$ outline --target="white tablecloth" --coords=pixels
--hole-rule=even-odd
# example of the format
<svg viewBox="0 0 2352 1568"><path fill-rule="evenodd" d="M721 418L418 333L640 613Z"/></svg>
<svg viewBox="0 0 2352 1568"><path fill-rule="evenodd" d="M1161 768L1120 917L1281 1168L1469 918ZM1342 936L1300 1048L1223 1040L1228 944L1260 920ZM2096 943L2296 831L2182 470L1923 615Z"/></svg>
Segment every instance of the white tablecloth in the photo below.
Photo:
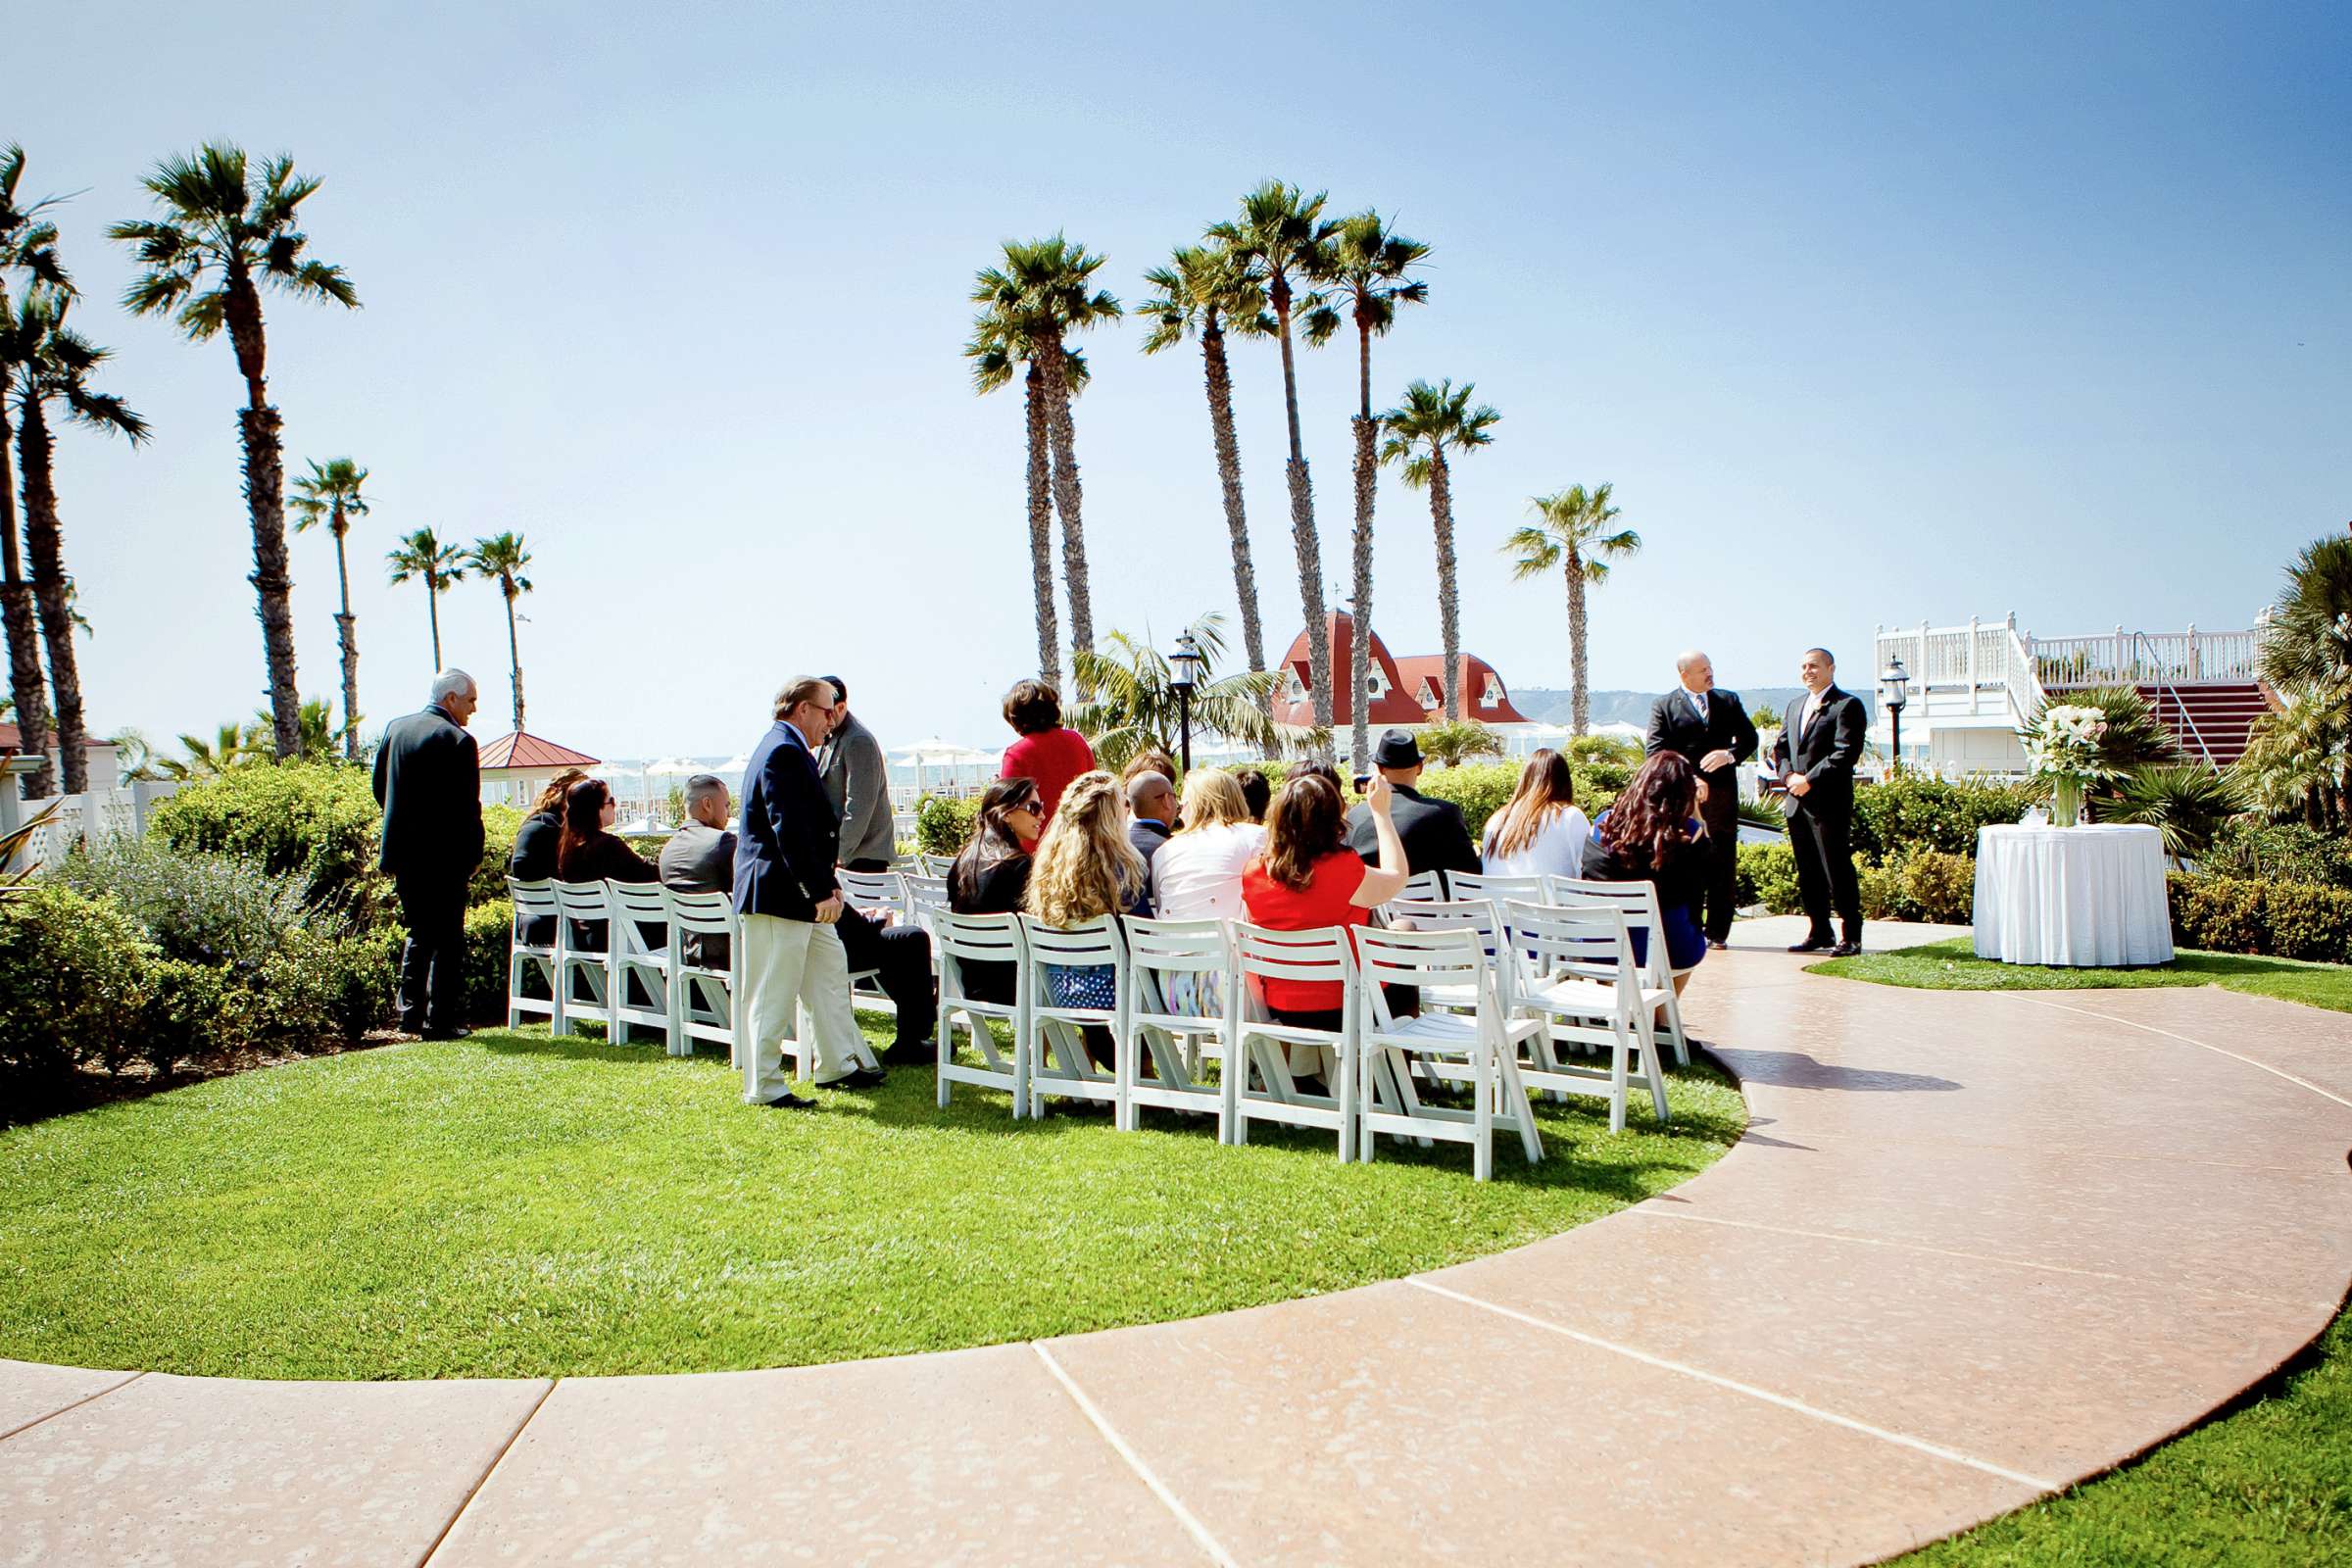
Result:
<svg viewBox="0 0 2352 1568"><path fill-rule="evenodd" d="M2159 831L2151 826L2101 824L2064 828L2016 825L1985 826L1980 830L1974 904L1975 954L2005 962L2070 966L2116 966L2160 963L2173 958L2163 855Z"/></svg>

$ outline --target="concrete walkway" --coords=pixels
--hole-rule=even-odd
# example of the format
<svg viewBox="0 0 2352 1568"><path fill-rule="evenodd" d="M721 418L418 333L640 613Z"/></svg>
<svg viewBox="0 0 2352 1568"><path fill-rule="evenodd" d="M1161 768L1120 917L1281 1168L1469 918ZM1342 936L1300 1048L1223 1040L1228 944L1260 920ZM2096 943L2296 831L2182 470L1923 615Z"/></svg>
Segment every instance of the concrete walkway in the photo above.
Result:
<svg viewBox="0 0 2352 1568"><path fill-rule="evenodd" d="M0 1564L74 1565L1189 1562L1866 1562L1960 1528L2133 1456L2269 1373L2325 1328L2352 1278L2352 1018L2206 990L1968 995L1895 990L1803 975L1779 922L1752 921L1692 986L1687 1017L1742 1080L1754 1118L1744 1141L1701 1177L1630 1210L1526 1249L1403 1281L1207 1319L870 1363L678 1377L345 1385L209 1380L0 1363ZM1897 946L1940 933L1879 927Z"/></svg>

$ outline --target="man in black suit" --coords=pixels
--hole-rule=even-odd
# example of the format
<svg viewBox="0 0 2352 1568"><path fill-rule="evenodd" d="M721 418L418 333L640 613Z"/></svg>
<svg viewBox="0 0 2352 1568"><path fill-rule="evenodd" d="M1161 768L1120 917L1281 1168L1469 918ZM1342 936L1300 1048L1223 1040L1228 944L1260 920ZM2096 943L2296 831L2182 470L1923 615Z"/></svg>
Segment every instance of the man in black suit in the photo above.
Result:
<svg viewBox="0 0 2352 1568"><path fill-rule="evenodd" d="M399 980L401 1029L433 1040L465 1037L463 993L464 924L468 884L484 849L477 744L465 728L479 702L473 678L454 667L435 676L427 709L391 722L374 758L373 796L384 811L379 867L393 877L407 936Z"/></svg>
<svg viewBox="0 0 2352 1568"><path fill-rule="evenodd" d="M1773 757L1789 804L1786 808L1802 902L1810 922L1808 937L1788 951L1802 953L1830 950L1838 956L1860 953L1862 922L1858 884L1850 848L1855 766L1863 748L1866 720L1860 701L1835 684L1835 661L1827 650L1815 647L1805 653L1799 671L1808 695L1789 702ZM1842 939L1833 942L1830 920L1833 904L1842 927Z"/></svg>
<svg viewBox="0 0 2352 1568"><path fill-rule="evenodd" d="M1425 764L1412 734L1400 729L1385 730L1374 752L1374 765L1394 788L1393 820L1403 846L1408 872L1480 872L1483 862L1458 806L1450 802L1423 796L1414 789ZM1369 864L1378 865L1377 829L1367 805L1357 805L1348 818L1349 846Z"/></svg>
<svg viewBox="0 0 2352 1568"><path fill-rule="evenodd" d="M1705 653L1690 649L1676 659L1680 685L1654 702L1645 738L1645 756L1671 751L1685 757L1697 770L1706 793L1699 809L1708 837L1703 927L1711 949L1724 949L1735 913L1738 823L1739 765L1755 756L1759 737L1737 693L1716 689L1710 661Z"/></svg>

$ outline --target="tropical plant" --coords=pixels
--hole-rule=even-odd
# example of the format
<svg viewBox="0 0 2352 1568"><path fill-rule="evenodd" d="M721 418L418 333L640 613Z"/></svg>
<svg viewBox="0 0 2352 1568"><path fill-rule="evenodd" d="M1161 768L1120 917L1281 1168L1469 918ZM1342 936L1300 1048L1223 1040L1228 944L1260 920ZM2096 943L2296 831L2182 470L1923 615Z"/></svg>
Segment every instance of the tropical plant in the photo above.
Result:
<svg viewBox="0 0 2352 1568"><path fill-rule="evenodd" d="M347 746L357 729L357 718L348 718L340 727L335 723L333 707L326 698L307 698L300 709L301 744L297 759L309 763L331 764L337 761L336 751ZM258 760L270 755L272 739L272 715L266 710L257 710L254 722L245 728L237 755L244 760Z"/></svg>
<svg viewBox="0 0 2352 1568"><path fill-rule="evenodd" d="M8 898L10 891L30 880L35 867L30 864L12 870L19 857L61 812L65 803L61 800L53 800L28 819L0 834L0 899Z"/></svg>
<svg viewBox="0 0 2352 1568"><path fill-rule="evenodd" d="M278 155L251 171L244 150L227 143L206 143L193 154L164 159L143 182L161 210L159 219L122 221L110 227L110 237L134 247L144 272L128 287L123 301L135 316L174 314L175 324L192 342L208 341L226 328L247 394L239 418L255 558L254 581L264 635L275 747L281 760L298 754L301 733L285 526L281 415L269 401L266 380L266 335L260 289L264 282L297 298L358 308L357 294L340 268L304 257L309 237L296 226L300 207L320 186L318 177L297 175L290 158Z"/></svg>
<svg viewBox="0 0 2352 1568"><path fill-rule="evenodd" d="M363 490L369 473L346 456L325 463L310 462L308 474L297 479L288 500L296 514L295 531L300 532L323 521L334 541L341 608L336 617L341 658L343 697L348 754L354 760L358 758L359 732L356 621L352 611L345 543L352 519L368 514L370 509Z"/></svg>
<svg viewBox="0 0 2352 1568"><path fill-rule="evenodd" d="M2340 789L2339 766L2352 752L2352 731L2339 714L2302 686L2281 689L2282 708L2259 715L2251 726L2248 745L2233 769L2248 799L2260 809L2274 816L2300 815L2311 828L2336 833L2346 826L2348 801Z"/></svg>
<svg viewBox="0 0 2352 1568"><path fill-rule="evenodd" d="M1426 303L1429 285L1409 274L1428 256L1430 247L1396 232L1376 211L1368 210L1342 220L1325 254L1325 267L1318 278L1319 304L1307 313L1303 330L1310 345L1321 346L1340 330L1343 315L1357 330L1359 405L1350 421L1354 444L1351 606L1353 629L1349 676L1352 766L1360 771L1369 765L1368 704L1365 699L1370 672L1374 538L1379 428L1371 403L1371 340L1393 328L1399 305ZM1448 706L1447 717L1458 717L1458 709Z"/></svg>
<svg viewBox="0 0 2352 1568"><path fill-rule="evenodd" d="M520 534L509 531L479 539L467 554L466 563L478 577L496 580L505 603L509 623L514 727L518 734L524 729L524 700L516 632L516 601L519 595L532 591L532 583L524 573L532 560Z"/></svg>
<svg viewBox="0 0 2352 1568"><path fill-rule="evenodd" d="M976 394L984 396L1009 383L1016 368L1023 369L1027 463L1027 508L1040 678L1049 685L1060 685L1057 615L1054 605L1052 549L1054 516L1050 403L1033 343L1023 322L993 306L975 317L973 335L962 352L969 361ZM1073 394L1084 389L1092 375L1082 352L1070 349L1064 356L1063 375Z"/></svg>
<svg viewBox="0 0 2352 1568"><path fill-rule="evenodd" d="M1637 554L1642 543L1635 529L1611 529L1620 510L1611 504L1612 486L1603 483L1589 491L1581 484L1530 500L1540 520L1514 530L1503 549L1515 555L1514 577L1523 581L1560 567L1565 574L1572 672L1572 734L1582 737L1589 729L1587 589L1606 582L1612 562Z"/></svg>
<svg viewBox="0 0 2352 1568"><path fill-rule="evenodd" d="M1387 435L1381 459L1399 466L1407 486L1428 490L1436 544L1444 664L1443 710L1447 718L1460 717L1460 654L1459 612L1448 454L1470 454L1492 443L1491 430L1501 416L1491 405L1471 405L1474 382L1455 389L1448 378L1436 386L1418 378L1408 385L1403 403L1379 416Z"/></svg>
<svg viewBox="0 0 2352 1568"><path fill-rule="evenodd" d="M251 760L245 754L247 731L233 720L220 725L215 739L208 741L194 734L182 733L177 738L185 754L179 759L158 758L154 765L165 777L182 781L217 775Z"/></svg>
<svg viewBox="0 0 2352 1568"><path fill-rule="evenodd" d="M7 411L20 365L31 353L32 343L21 340L11 289L46 288L69 294L73 287L57 254L57 227L42 215L56 200L23 201L18 194L25 165L24 149L13 142L0 150L0 629L4 629L9 662L10 697L25 755L40 763L23 782L35 800L52 794L54 786L46 760L54 738L42 683L34 591L20 562L15 494L8 480L14 430Z"/></svg>
<svg viewBox="0 0 2352 1568"><path fill-rule="evenodd" d="M2123 685L2075 689L2064 694L2067 705L2094 710L2104 724L2098 737L2095 775L2111 781L2140 767L2180 761L2183 758L2171 730L2163 724L2141 693L2132 686Z"/></svg>
<svg viewBox="0 0 2352 1568"><path fill-rule="evenodd" d="M1099 763L1115 769L1143 751L1155 749L1174 754L1180 743L1181 702L1172 685L1171 667L1148 634L1140 641L1119 630L1110 632L1107 652L1073 651L1073 672L1096 696L1073 707L1067 722L1090 738ZM1281 742L1281 728L1267 715L1260 699L1275 677L1270 672L1249 671L1212 679L1215 662L1224 654L1223 616L1210 612L1188 628L1205 659L1200 679L1190 699L1193 731L1270 751Z"/></svg>
<svg viewBox="0 0 2352 1568"><path fill-rule="evenodd" d="M2259 657L2263 675L2283 696L2291 694L2295 705L2312 705L2337 733L2352 732L2352 538L2338 536L2317 540L2303 549L2291 564L2261 635ZM2352 811L2352 749L2339 747L2332 759L2339 810Z"/></svg>
<svg viewBox="0 0 2352 1568"><path fill-rule="evenodd" d="M1227 249L1250 282L1263 287L1272 308L1282 367L1289 448L1286 471L1293 533L1309 652L1310 696L1315 729L1328 731L1334 719L1334 694L1320 555L1309 471L1303 450L1298 401L1293 327L1295 310L1300 302L1293 279L1308 284L1327 270L1329 249L1338 224L1321 217L1327 194L1308 195L1279 180L1265 180L1243 198L1240 218L1210 226L1205 237ZM1316 304L1310 292L1305 301L1310 310Z"/></svg>
<svg viewBox="0 0 2352 1568"><path fill-rule="evenodd" d="M2178 861L2203 856L2224 823L2245 809L2246 803L2235 780L2200 763L2153 763L2132 770L2120 780L2116 799L2103 807L2099 813L2104 820L2157 826L2165 854Z"/></svg>
<svg viewBox="0 0 2352 1568"><path fill-rule="evenodd" d="M437 599L450 585L465 580L464 556L458 546L442 544L428 526L406 536L387 556L390 585L399 586L414 580L423 582L428 595L428 612L434 671L444 668L437 619ZM281 737L280 756L286 755Z"/></svg>
<svg viewBox="0 0 2352 1568"><path fill-rule="evenodd" d="M1142 345L1146 354L1157 353L1197 333L1201 345L1213 448L1232 553L1249 669L1254 673L1267 667L1232 407L1232 381L1225 344L1228 331L1247 336L1264 336L1275 330L1272 317L1266 312L1264 291L1226 246L1214 243L1175 249L1169 265L1147 271L1145 280L1157 291L1139 308L1154 324ZM1273 689L1269 684L1266 701L1270 710Z"/></svg>
<svg viewBox="0 0 2352 1568"><path fill-rule="evenodd" d="M18 461L22 481L25 553L47 656L57 746L62 756L64 793L77 795L88 790L86 733L74 634L76 619L71 579L64 569L61 523L54 480L54 442L49 423L49 405L60 404L69 421L125 437L134 446L148 438L148 424L118 396L91 390L88 378L110 356L65 324L73 296L51 289L35 287L21 300L8 336L28 351L17 366Z"/></svg>
<svg viewBox="0 0 2352 1568"><path fill-rule="evenodd" d="M1455 766L1474 757L1501 758L1505 753L1504 741L1496 732L1475 718L1463 719L1455 718L1425 726L1417 736L1418 746L1425 758L1447 767Z"/></svg>

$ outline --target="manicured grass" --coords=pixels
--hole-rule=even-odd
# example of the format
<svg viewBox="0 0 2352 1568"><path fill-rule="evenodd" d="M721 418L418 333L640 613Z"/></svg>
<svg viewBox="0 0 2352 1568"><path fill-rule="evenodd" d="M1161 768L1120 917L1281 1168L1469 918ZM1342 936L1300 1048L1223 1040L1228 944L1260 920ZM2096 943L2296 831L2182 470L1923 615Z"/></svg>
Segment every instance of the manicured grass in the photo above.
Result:
<svg viewBox="0 0 2352 1568"><path fill-rule="evenodd" d="M2343 1316L2323 1336L2320 1360L2267 1398L2164 1446L2130 1467L1896 1560L1915 1568L1967 1564L1974 1568L2141 1568L2145 1565L2334 1564L2352 1562L2352 1316Z"/></svg>
<svg viewBox="0 0 2352 1568"><path fill-rule="evenodd" d="M1745 1125L1739 1093L1711 1071L1676 1075L1673 1124L1659 1133L1640 1110L1613 1139L1597 1099L1541 1107L1548 1159L1537 1167L1498 1148L1496 1181L1474 1184L1462 1147L1382 1151L1373 1165L1339 1165L1327 1137L1254 1132L1249 1148L1220 1148L1207 1121L1147 1111L1144 1133L1117 1135L1104 1114L1012 1122L1004 1096L965 1089L940 1113L928 1069L902 1068L872 1094L825 1094L819 1112L746 1108L724 1058L503 1032L291 1063L0 1133L0 1357L245 1377L386 1378L629 1373L775 1366L954 1348L1188 1316L1340 1289L1457 1261L1550 1235L1673 1186L1713 1161Z"/></svg>
<svg viewBox="0 0 2352 1568"><path fill-rule="evenodd" d="M2059 990L2218 985L2228 990L2255 994L2333 1010L2352 1011L2352 966L2186 950L2178 952L2172 964L2139 968L2064 968L2006 964L1975 956L1969 938L1956 938L1889 952L1828 960L1807 966L1810 972L1887 985L1949 990Z"/></svg>

